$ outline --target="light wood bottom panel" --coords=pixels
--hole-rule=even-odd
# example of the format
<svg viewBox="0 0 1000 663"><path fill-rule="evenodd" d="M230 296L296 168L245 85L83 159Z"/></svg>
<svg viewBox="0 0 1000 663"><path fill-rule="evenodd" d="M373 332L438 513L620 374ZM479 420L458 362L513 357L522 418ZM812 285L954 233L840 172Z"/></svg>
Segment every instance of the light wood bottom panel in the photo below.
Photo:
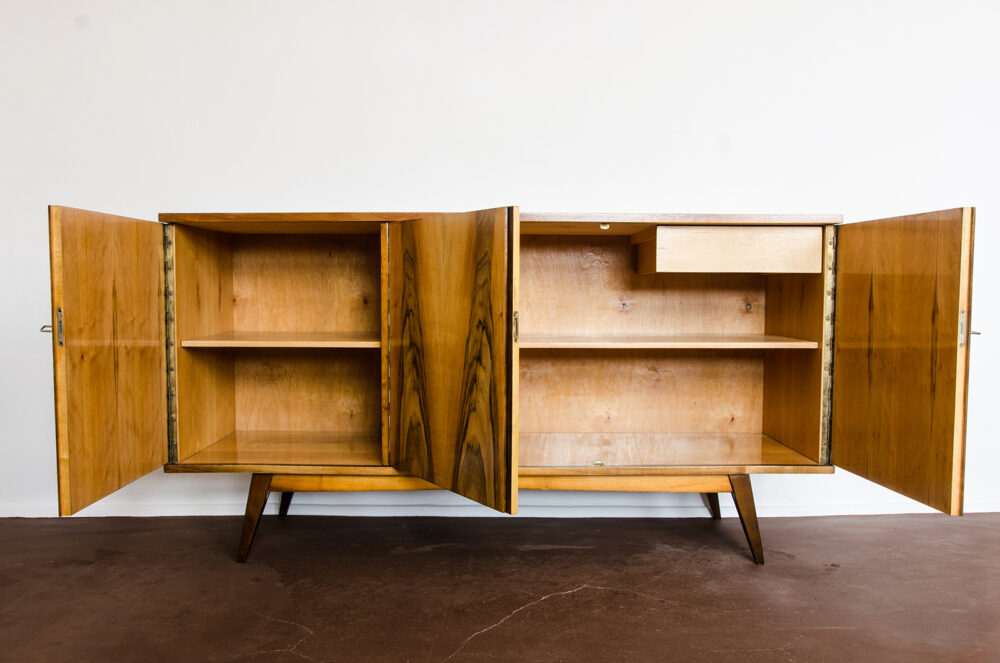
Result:
<svg viewBox="0 0 1000 663"><path fill-rule="evenodd" d="M762 429L762 395L764 351L686 350L540 350L522 351L520 358L519 409L521 434L574 432L617 433L624 431L640 433L682 432L709 433L760 433Z"/></svg>
<svg viewBox="0 0 1000 663"><path fill-rule="evenodd" d="M236 431L203 450L181 461L179 465L291 465L314 466L356 466L379 465L381 461L381 435L375 431L367 434L330 432L272 431Z"/></svg>
<svg viewBox="0 0 1000 663"><path fill-rule="evenodd" d="M562 474L566 473L629 474L640 472L644 474L794 472L825 468L768 436L759 434L610 433L522 433L519 438L521 474Z"/></svg>

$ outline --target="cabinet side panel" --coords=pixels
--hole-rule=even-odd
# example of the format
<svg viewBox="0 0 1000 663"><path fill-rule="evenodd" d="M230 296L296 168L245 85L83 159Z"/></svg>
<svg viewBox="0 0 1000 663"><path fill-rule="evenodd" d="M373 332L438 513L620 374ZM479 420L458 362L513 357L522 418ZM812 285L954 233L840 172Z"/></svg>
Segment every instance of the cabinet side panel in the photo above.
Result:
<svg viewBox="0 0 1000 663"><path fill-rule="evenodd" d="M963 468L965 399L971 266L972 209L956 209L846 225L838 231L836 342L834 361L832 460L838 466L940 510L960 514Z"/></svg>
<svg viewBox="0 0 1000 663"><path fill-rule="evenodd" d="M163 235L160 224L76 209L50 207L50 236L52 240L53 311L62 311L61 326L63 345L59 345L60 322L55 315L57 439L60 475L60 514L72 514L163 464L166 457L166 385L164 309Z"/></svg>
<svg viewBox="0 0 1000 663"><path fill-rule="evenodd" d="M792 274L770 275L766 276L766 310L765 333L816 341L820 347L815 350L777 350L767 353L765 360L763 410L763 433L781 442L813 461L820 462L823 446L824 355L825 345L828 340L825 309L827 285L832 286L832 251L824 251L823 271L818 274ZM832 242L832 232L827 232L823 242Z"/></svg>
<svg viewBox="0 0 1000 663"><path fill-rule="evenodd" d="M184 340L233 330L233 302L231 237L225 234L181 226L174 226L175 329L177 348L176 376L177 390L177 459L182 461L232 432L235 427L234 359L232 350L179 348Z"/></svg>

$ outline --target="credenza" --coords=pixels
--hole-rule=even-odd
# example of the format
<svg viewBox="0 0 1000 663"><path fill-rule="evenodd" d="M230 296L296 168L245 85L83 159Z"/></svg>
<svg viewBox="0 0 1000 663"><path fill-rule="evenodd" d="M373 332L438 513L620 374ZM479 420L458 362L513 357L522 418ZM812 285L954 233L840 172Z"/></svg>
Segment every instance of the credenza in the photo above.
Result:
<svg viewBox="0 0 1000 663"><path fill-rule="evenodd" d="M832 215L632 214L527 214L512 206L464 213L164 213L156 223L53 205L49 210L59 514L72 514L158 467L170 472L237 472L253 474L237 559L245 561L269 493L280 492L283 515L295 492L444 489L513 515L520 489L702 492L713 517L719 518L718 493L732 493L755 562L764 562L749 474L826 473L842 468L949 514L962 512L974 209L964 208L849 224Z"/></svg>

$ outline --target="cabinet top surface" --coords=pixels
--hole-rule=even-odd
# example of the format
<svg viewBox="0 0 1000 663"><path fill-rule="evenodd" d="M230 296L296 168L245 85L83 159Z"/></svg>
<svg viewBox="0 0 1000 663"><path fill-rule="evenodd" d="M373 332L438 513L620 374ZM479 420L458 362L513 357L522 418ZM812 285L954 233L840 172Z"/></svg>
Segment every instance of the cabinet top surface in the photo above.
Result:
<svg viewBox="0 0 1000 663"><path fill-rule="evenodd" d="M839 224L843 219L842 215L832 214L709 214L687 213L554 213L520 212L519 217L524 233L588 234L610 230L602 225L613 224L613 234L630 234L657 225L816 225ZM264 213L160 213L159 220L165 223L174 223L224 232L279 233L313 232L362 233L377 233L380 222L403 221L441 214L425 212L292 212L284 213L268 212Z"/></svg>

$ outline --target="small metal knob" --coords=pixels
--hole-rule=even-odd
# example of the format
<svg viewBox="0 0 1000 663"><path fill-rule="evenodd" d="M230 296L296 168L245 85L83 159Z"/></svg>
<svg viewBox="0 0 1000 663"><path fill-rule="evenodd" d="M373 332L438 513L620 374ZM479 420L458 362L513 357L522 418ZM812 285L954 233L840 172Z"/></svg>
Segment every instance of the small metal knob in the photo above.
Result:
<svg viewBox="0 0 1000 663"><path fill-rule="evenodd" d="M610 223L601 223L599 226L601 230L609 230L610 228Z"/></svg>

